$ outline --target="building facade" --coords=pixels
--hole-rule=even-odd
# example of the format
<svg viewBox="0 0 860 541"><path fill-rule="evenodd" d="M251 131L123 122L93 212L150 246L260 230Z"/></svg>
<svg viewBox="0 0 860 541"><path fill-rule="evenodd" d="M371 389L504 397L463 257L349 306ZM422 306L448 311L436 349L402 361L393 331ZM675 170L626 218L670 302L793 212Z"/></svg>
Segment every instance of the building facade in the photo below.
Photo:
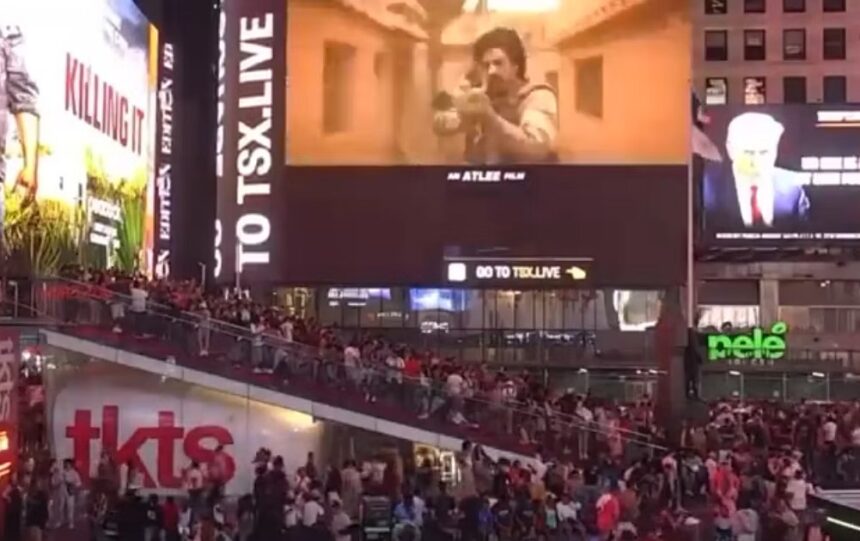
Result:
<svg viewBox="0 0 860 541"><path fill-rule="evenodd" d="M698 0L694 3L693 24L694 32L693 45L694 84L697 91L707 104L820 103L852 103L860 101L860 3L852 0Z"/></svg>

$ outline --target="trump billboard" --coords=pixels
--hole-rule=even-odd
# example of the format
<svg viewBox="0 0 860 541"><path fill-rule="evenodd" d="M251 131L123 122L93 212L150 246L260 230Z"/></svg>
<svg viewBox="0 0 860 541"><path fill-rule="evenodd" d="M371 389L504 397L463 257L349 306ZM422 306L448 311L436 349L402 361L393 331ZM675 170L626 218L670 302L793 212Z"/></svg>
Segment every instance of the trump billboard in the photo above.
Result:
<svg viewBox="0 0 860 541"><path fill-rule="evenodd" d="M703 129L718 153L705 160L699 170L702 196L702 216L706 243L764 245L798 241L819 244L853 243L860 240L860 216L856 211L860 198L860 106L827 106L809 105L707 106Z"/></svg>

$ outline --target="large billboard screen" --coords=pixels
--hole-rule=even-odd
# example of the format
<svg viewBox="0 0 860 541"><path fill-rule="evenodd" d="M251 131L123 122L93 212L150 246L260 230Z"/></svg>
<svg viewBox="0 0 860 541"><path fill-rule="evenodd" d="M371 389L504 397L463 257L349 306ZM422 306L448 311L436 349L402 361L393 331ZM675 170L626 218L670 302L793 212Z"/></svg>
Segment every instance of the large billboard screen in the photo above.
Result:
<svg viewBox="0 0 860 541"><path fill-rule="evenodd" d="M287 7L287 54L288 68L286 161L295 165L370 165L449 164L492 165L574 163L685 163L686 87L690 71L688 2L684 0L638 0L626 2L603 0L411 0L407 1L289 0ZM629 92L636 85L635 99Z"/></svg>
<svg viewBox="0 0 860 541"><path fill-rule="evenodd" d="M2 162L0 177L4 181L3 240L14 261L37 273L52 273L69 261L94 266L114 265L129 269L145 267L151 258L153 154L157 33L131 0L78 0L69 3L50 0L12 0L2 3L3 22L0 33L4 53L0 73L3 83L0 95L0 139Z"/></svg>
<svg viewBox="0 0 860 541"><path fill-rule="evenodd" d="M708 106L705 110L703 129L716 151L695 170L700 177L705 241L711 243L761 245L808 241L818 244L852 242L860 241L860 215L856 210L860 204L860 107L785 104L754 106Z"/></svg>
<svg viewBox="0 0 860 541"><path fill-rule="evenodd" d="M631 271L638 265L659 267L685 251L669 227L684 231L686 170L690 135L689 92L691 27L687 0L221 0L217 168L218 208L215 236L215 276L221 280L304 281L382 285L390 283L438 284L445 281L445 257L479 257L491 248L498 257L595 259L593 276L599 281L620 275L611 260L645 283L649 272ZM644 238L671 238L669 255L635 249L621 256L608 248L629 242L629 218ZM638 199L631 218L620 213L634 193L657 199L646 207ZM348 267L330 263L336 253L356 255ZM669 283L684 272L672 270L657 281Z"/></svg>

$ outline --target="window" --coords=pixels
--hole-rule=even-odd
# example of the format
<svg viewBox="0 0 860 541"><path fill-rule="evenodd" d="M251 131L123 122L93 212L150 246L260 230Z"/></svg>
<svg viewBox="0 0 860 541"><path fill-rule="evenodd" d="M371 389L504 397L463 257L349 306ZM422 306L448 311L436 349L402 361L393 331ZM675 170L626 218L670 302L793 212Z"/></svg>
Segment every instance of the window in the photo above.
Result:
<svg viewBox="0 0 860 541"><path fill-rule="evenodd" d="M558 93L559 89L559 76L558 72L553 70L554 71L547 71L545 74L545 80L546 84L550 86L554 90Z"/></svg>
<svg viewBox="0 0 860 541"><path fill-rule="evenodd" d="M342 132L348 130L351 125L352 117L351 105L354 92L354 63L356 51L354 47L346 44L333 42L326 42L324 47L323 84L323 132L327 134Z"/></svg>
<svg viewBox="0 0 860 541"><path fill-rule="evenodd" d="M744 77L744 103L747 105L760 105L766 103L766 77Z"/></svg>
<svg viewBox="0 0 860 541"><path fill-rule="evenodd" d="M744 13L764 13L766 6L766 0L744 0Z"/></svg>
<svg viewBox="0 0 860 541"><path fill-rule="evenodd" d="M806 57L806 33L804 29L786 29L783 33L783 56L784 60L804 60Z"/></svg>
<svg viewBox="0 0 860 541"><path fill-rule="evenodd" d="M575 72L576 110L598 118L602 118L603 106L603 57L592 57L575 61Z"/></svg>
<svg viewBox="0 0 860 541"><path fill-rule="evenodd" d="M845 0L823 0L823 12L844 12L846 9L846 4Z"/></svg>
<svg viewBox="0 0 860 541"><path fill-rule="evenodd" d="M787 13L795 13L804 12L806 8L805 3L806 5L806 0L783 0L783 11Z"/></svg>
<svg viewBox="0 0 860 541"><path fill-rule="evenodd" d="M705 101L705 105L725 105L728 100L728 80L725 78L706 78Z"/></svg>
<svg viewBox="0 0 860 541"><path fill-rule="evenodd" d="M705 0L705 13L709 15L714 15L727 14L727 6L728 0Z"/></svg>
<svg viewBox="0 0 860 541"><path fill-rule="evenodd" d="M783 78L783 103L806 103L806 78L799 76L788 76Z"/></svg>
<svg viewBox="0 0 860 541"><path fill-rule="evenodd" d="M705 61L724 61L728 60L728 40L727 31L723 30L705 30Z"/></svg>
<svg viewBox="0 0 860 541"><path fill-rule="evenodd" d="M374 73L377 78L383 80L389 75L389 59L387 54L383 52L377 52L374 56Z"/></svg>
<svg viewBox="0 0 860 541"><path fill-rule="evenodd" d="M764 30L744 30L744 60L753 61L765 60L766 55L765 32Z"/></svg>
<svg viewBox="0 0 860 541"><path fill-rule="evenodd" d="M846 58L846 33L844 28L825 28L823 31L823 58L826 60L842 60Z"/></svg>
<svg viewBox="0 0 860 541"><path fill-rule="evenodd" d="M847 99L847 78L844 76L825 76L823 79L823 101L826 103L846 103Z"/></svg>

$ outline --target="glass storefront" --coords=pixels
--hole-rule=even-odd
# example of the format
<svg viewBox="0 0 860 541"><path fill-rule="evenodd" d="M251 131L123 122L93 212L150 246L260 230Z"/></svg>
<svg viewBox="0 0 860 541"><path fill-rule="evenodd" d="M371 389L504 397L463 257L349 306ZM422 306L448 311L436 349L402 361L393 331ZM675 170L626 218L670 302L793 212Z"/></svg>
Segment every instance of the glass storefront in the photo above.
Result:
<svg viewBox="0 0 860 541"><path fill-rule="evenodd" d="M613 330L643 331L655 324L660 310L661 292L634 290L543 290L535 291L416 288L339 288L294 288L279 290L276 294L280 302L307 317L314 317L324 324L360 328L416 328L425 331L501 329L515 331Z"/></svg>
<svg viewBox="0 0 860 541"><path fill-rule="evenodd" d="M700 394L703 399L709 401L728 399L789 401L794 402L804 399L811 401L855 400L860 394L860 377L847 373L806 373L773 371L707 370L702 373L700 383ZM646 395L654 397L657 390L657 375L651 371L585 371L548 374L546 380L552 388L583 393L588 392L593 396L616 399L623 401L633 401Z"/></svg>
<svg viewBox="0 0 860 541"><path fill-rule="evenodd" d="M600 351L623 351L640 356L646 343L643 332L654 326L660 313L662 292L637 290L491 290L423 288L363 288L331 287L327 288L293 288L280 290L275 294L279 303L298 315L344 330L384 335L390 339L441 351L445 355L502 362L562 362L572 356L593 355Z"/></svg>

